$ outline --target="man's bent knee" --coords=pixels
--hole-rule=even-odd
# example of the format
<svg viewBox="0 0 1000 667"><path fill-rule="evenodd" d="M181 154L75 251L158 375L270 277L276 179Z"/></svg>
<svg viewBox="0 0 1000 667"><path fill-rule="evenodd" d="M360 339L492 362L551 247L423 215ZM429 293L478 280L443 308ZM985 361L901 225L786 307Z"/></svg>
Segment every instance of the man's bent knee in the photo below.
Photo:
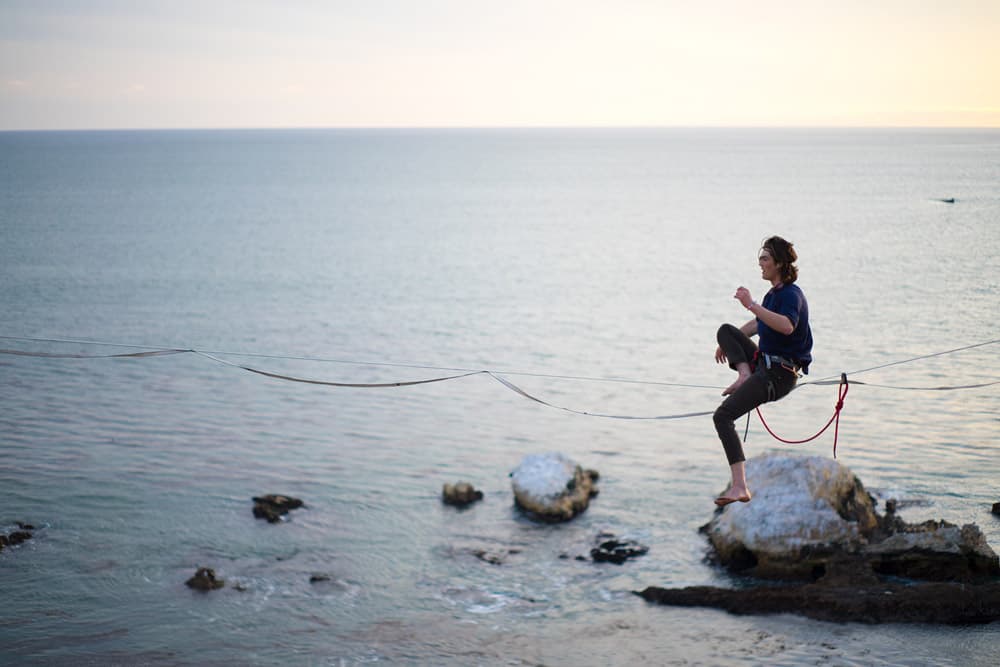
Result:
<svg viewBox="0 0 1000 667"><path fill-rule="evenodd" d="M731 338L735 333L739 333L739 329L737 329L734 325L727 323L723 323L717 331L717 341L721 341L723 337L727 338Z"/></svg>

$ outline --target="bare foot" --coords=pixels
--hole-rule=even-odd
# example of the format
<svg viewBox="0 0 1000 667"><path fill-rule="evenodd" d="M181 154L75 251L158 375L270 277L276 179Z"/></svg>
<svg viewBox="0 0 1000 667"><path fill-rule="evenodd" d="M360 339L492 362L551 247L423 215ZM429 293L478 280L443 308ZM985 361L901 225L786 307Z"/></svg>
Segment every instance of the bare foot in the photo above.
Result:
<svg viewBox="0 0 1000 667"><path fill-rule="evenodd" d="M732 488L723 495L715 499L715 504L720 507L723 507L734 502L748 503L752 497L748 489L745 488L739 489Z"/></svg>
<svg viewBox="0 0 1000 667"><path fill-rule="evenodd" d="M733 383L722 392L722 396L728 396L735 392L750 376L750 374L740 374L734 383Z"/></svg>

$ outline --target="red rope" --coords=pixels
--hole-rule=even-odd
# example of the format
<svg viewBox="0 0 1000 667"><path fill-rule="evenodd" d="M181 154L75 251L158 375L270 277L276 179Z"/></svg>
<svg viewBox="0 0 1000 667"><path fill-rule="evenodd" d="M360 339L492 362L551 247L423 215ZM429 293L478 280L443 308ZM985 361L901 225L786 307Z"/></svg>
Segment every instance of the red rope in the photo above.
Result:
<svg viewBox="0 0 1000 667"><path fill-rule="evenodd" d="M837 444L839 433L839 421L840 413L843 407L844 400L848 392L849 384L847 380L846 373L842 373L840 384L838 390L838 399L834 413L824 427L816 434L808 438L801 440L790 440L782 438L773 432L764 419L759 407L756 410L761 422L770 435L782 442L788 444L801 444L809 442L817 438L825 432L831 424L835 423L835 430L833 448L833 457L836 458Z"/></svg>

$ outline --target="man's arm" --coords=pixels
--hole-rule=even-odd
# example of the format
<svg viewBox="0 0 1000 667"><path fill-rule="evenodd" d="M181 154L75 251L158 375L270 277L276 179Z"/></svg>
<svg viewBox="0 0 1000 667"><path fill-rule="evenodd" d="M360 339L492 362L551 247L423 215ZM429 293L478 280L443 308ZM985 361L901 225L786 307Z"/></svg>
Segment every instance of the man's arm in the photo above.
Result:
<svg viewBox="0 0 1000 667"><path fill-rule="evenodd" d="M749 291L745 287L741 286L736 291L735 297L746 308L771 329L776 331L784 335L789 335L794 331L795 327L790 319L786 316L768 309L754 301ZM753 329L756 334L756 324L754 321Z"/></svg>
<svg viewBox="0 0 1000 667"><path fill-rule="evenodd" d="M790 319L786 316L769 310L754 301L748 309L754 314L770 328L786 336L791 334L795 328ZM753 322L754 333L756 331L756 318Z"/></svg>

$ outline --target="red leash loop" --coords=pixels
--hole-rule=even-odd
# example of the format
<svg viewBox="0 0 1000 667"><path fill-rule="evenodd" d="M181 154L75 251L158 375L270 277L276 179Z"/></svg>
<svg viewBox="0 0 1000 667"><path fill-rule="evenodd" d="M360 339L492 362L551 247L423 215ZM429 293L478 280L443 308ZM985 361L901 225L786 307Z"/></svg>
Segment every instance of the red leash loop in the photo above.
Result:
<svg viewBox="0 0 1000 667"><path fill-rule="evenodd" d="M846 373L842 373L840 384L838 390L838 400L836 404L834 413L824 427L816 434L808 438L801 440L791 440L785 439L779 436L772 431L764 419L759 407L756 410L761 422L770 435L781 442L788 444L801 444L809 442L817 438L821 435L828 429L830 425L835 423L835 428L833 448L833 457L836 458L837 444L839 433L839 417L849 388L849 384L847 380Z"/></svg>

